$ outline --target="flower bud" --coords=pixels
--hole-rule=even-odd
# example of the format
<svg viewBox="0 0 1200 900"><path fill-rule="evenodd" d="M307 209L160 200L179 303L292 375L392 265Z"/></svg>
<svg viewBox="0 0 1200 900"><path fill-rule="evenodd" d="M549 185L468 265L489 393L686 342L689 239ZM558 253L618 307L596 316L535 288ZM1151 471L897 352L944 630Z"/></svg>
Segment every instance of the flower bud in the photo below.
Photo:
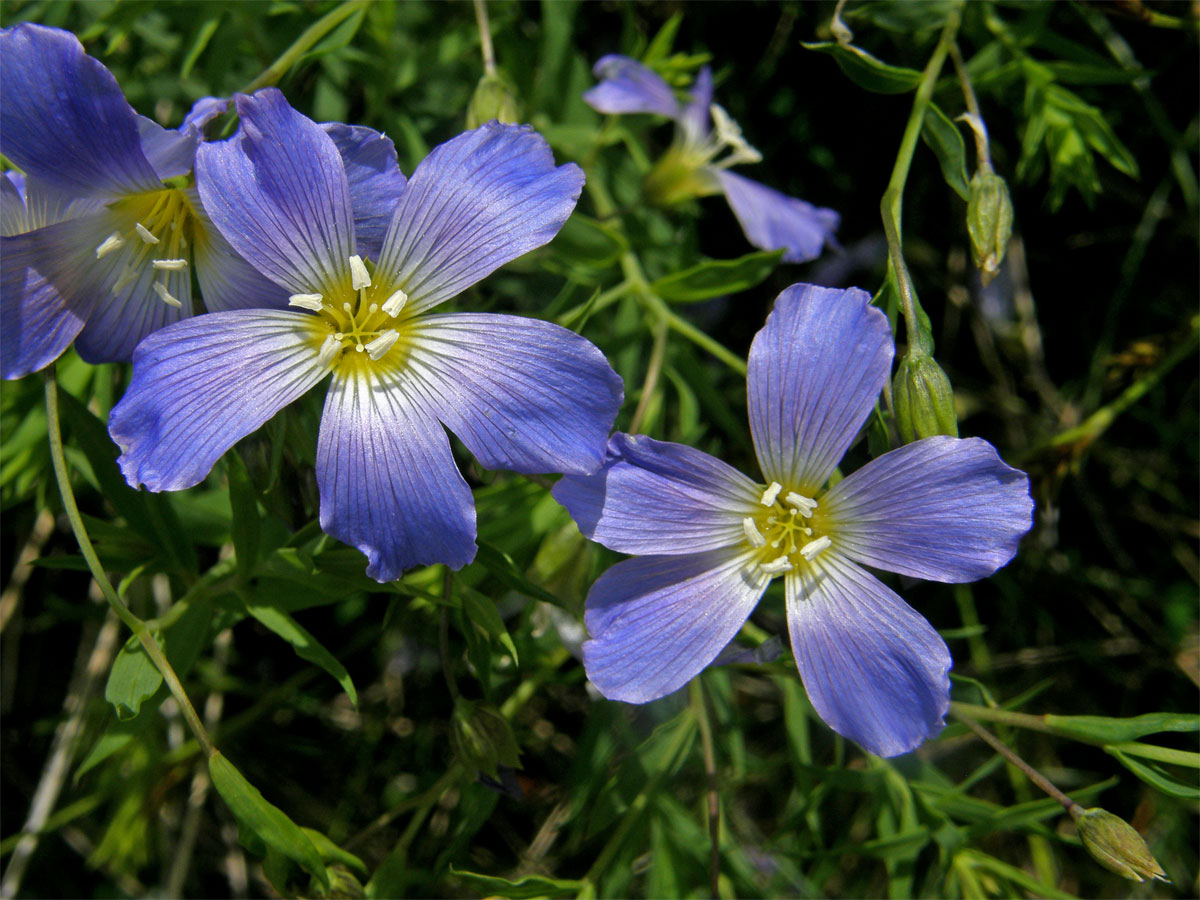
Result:
<svg viewBox="0 0 1200 900"><path fill-rule="evenodd" d="M983 284L989 284L997 275L1012 233L1013 211L1010 195L1005 180L989 169L977 171L972 179L967 211L967 224L971 242L972 259L980 271Z"/></svg>
<svg viewBox="0 0 1200 900"><path fill-rule="evenodd" d="M490 705L470 701L459 698L456 702L451 733L452 746L462 761L495 778L499 778L497 767L501 765L513 768L520 768L519 749L507 720Z"/></svg>
<svg viewBox="0 0 1200 900"><path fill-rule="evenodd" d="M900 362L893 384L893 405L897 427L902 441L906 444L918 439L938 435L958 436L957 421L954 406L952 387L947 376L933 358L927 355L906 354Z"/></svg>
<svg viewBox="0 0 1200 900"><path fill-rule="evenodd" d="M1169 882L1166 874L1152 854L1140 834L1130 825L1119 817L1100 808L1091 808L1075 814L1075 822L1084 846L1095 860L1105 867L1127 879L1142 882L1148 878Z"/></svg>
<svg viewBox="0 0 1200 900"><path fill-rule="evenodd" d="M484 75L480 79L469 103L466 115L466 125L468 129L473 129L493 119L502 123L515 124L519 123L519 110L515 90L507 78L498 73Z"/></svg>

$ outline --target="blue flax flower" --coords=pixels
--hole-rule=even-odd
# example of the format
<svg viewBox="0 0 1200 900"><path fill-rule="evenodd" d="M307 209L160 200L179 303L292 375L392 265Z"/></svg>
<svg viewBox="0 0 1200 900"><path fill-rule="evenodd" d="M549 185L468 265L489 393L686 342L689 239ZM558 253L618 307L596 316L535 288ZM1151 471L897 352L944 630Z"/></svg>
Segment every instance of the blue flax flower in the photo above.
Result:
<svg viewBox="0 0 1200 900"><path fill-rule="evenodd" d="M140 338L191 313L193 267L210 310L284 303L287 297L235 255L205 215L190 174L203 125L220 112L226 103L209 97L198 102L178 130L167 130L133 111L113 76L101 63L85 54L79 40L67 31L23 23L0 31L0 151L25 173L4 173L0 189L5 216L0 239L0 374L7 379L20 377L53 362L74 340L81 357L90 362L128 361Z"/></svg>
<svg viewBox="0 0 1200 900"><path fill-rule="evenodd" d="M827 482L869 413L890 371L893 347L887 321L865 292L794 285L783 292L749 352L747 386L751 432L764 480L756 482L702 451L641 436L614 435L605 467L591 477L564 477L553 490L586 535L609 548L638 556L617 564L596 581L587 598L584 662L591 682L608 698L641 704L676 690L703 669L734 638L772 579L783 576L790 635L796 663L814 708L833 729L882 757L907 752L941 729L949 701L950 652L930 624L862 566L874 567L918 578L958 583L983 578L1009 562L1032 521L1028 477L1004 464L984 440L931 437L890 451L828 488Z"/></svg>
<svg viewBox="0 0 1200 900"><path fill-rule="evenodd" d="M607 54L595 64L594 73L602 82L584 94L585 102L602 113L656 113L676 121L674 143L645 178L645 191L654 201L666 206L694 197L724 193L751 244L765 250L784 249L783 261L795 263L816 259L837 228L840 216L831 209L819 208L729 171L730 166L761 161L761 155L745 141L736 122L719 105L712 103L712 79L709 67L702 68L691 90L689 102L680 105L669 85L654 71L631 58Z"/></svg>
<svg viewBox="0 0 1200 900"><path fill-rule="evenodd" d="M484 466L526 472L591 473L603 463L606 439L622 398L621 381L592 343L551 323L507 315L462 313L434 315L432 310L506 262L552 239L572 211L582 188L583 174L574 164L556 167L546 142L530 128L490 123L436 147L404 185L377 245L364 240L364 220L356 208L347 169L331 135L289 106L277 90L235 98L243 129L232 141L202 145L198 160L199 191L210 216L238 252L289 293L290 309L222 311L176 323L145 338L134 355L132 383L110 416L109 431L123 452L119 462L128 481L157 491L187 488L204 478L223 451L331 374L316 452L322 529L369 556L368 575L385 582L417 564L466 565L475 555L475 514L471 492L456 467L443 425L451 429Z"/></svg>

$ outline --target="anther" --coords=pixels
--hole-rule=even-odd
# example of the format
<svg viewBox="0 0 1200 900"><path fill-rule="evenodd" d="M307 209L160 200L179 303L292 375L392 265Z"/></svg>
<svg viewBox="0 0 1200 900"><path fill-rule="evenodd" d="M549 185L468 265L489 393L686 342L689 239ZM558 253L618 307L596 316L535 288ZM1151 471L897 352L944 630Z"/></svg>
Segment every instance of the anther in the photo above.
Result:
<svg viewBox="0 0 1200 900"><path fill-rule="evenodd" d="M771 482L771 484L766 488L761 497L760 502L763 506L769 507L774 504L777 497L782 490L782 485L777 482Z"/></svg>
<svg viewBox="0 0 1200 900"><path fill-rule="evenodd" d="M769 575L776 575L790 570L794 567L788 560L786 556L781 556L776 559L763 564L759 567L762 572Z"/></svg>
<svg viewBox="0 0 1200 900"><path fill-rule="evenodd" d="M786 503L796 508L803 517L807 518L811 518L818 504L815 500L801 495L795 492L789 492L784 499Z"/></svg>
<svg viewBox="0 0 1200 900"><path fill-rule="evenodd" d="M832 545L832 540L827 536L823 536L806 544L800 548L799 552L806 560L810 561L821 552Z"/></svg>
<svg viewBox="0 0 1200 900"><path fill-rule="evenodd" d="M344 302L342 305L343 310L347 313L352 313L352 305L348 302Z"/></svg>
<svg viewBox="0 0 1200 900"><path fill-rule="evenodd" d="M363 344L360 342L356 344L355 348L357 352L363 352L365 348Z"/></svg>
<svg viewBox="0 0 1200 900"><path fill-rule="evenodd" d="M753 548L761 548L766 544L766 540L757 527L752 517L745 517L742 521L743 529L746 537Z"/></svg>
<svg viewBox="0 0 1200 900"><path fill-rule="evenodd" d="M323 308L322 295L318 293L302 293L290 295L288 300L289 306L297 307L313 311L318 313Z"/></svg>
<svg viewBox="0 0 1200 900"><path fill-rule="evenodd" d="M333 337L340 342L344 339L345 335L340 331L334 333Z"/></svg>
<svg viewBox="0 0 1200 900"><path fill-rule="evenodd" d="M408 299L407 294L402 290L396 290L382 305L382 310L391 317L395 318L403 308Z"/></svg>
<svg viewBox="0 0 1200 900"><path fill-rule="evenodd" d="M366 350L371 359L377 361L388 352L397 341L399 337L398 332L394 329L388 329L366 344Z"/></svg>
<svg viewBox="0 0 1200 900"><path fill-rule="evenodd" d="M151 284L152 288L164 303L174 308L181 308L182 304L177 298L170 294L165 284L156 281Z"/></svg>
<svg viewBox="0 0 1200 900"><path fill-rule="evenodd" d="M342 346L340 335L327 335L321 346L319 351L318 362L321 367L330 365L340 350Z"/></svg>
<svg viewBox="0 0 1200 900"><path fill-rule="evenodd" d="M112 232L96 249L96 258L99 259L107 254L124 246L125 242L118 232Z"/></svg>
<svg viewBox="0 0 1200 900"><path fill-rule="evenodd" d="M371 281L370 276L360 256L352 254L349 258L352 280L352 289L359 290L371 286Z"/></svg>
<svg viewBox="0 0 1200 900"><path fill-rule="evenodd" d="M159 238L157 237L139 222L140 223L135 223L135 230L144 242L148 244L159 244Z"/></svg>
<svg viewBox="0 0 1200 900"><path fill-rule="evenodd" d="M180 258L172 259L156 259L152 261L152 267L158 270L177 271L182 271L186 269L188 263L186 259Z"/></svg>

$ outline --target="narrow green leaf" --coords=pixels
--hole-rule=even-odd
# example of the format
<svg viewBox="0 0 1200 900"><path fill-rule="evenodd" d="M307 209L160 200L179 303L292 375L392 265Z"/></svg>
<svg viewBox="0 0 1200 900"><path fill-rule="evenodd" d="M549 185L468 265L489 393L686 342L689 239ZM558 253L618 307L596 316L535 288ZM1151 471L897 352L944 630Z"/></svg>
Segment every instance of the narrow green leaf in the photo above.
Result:
<svg viewBox="0 0 1200 900"><path fill-rule="evenodd" d="M74 774L73 779L76 784L88 772L125 747L144 730L148 722L152 721L152 717L139 717L132 720L109 720L104 732L96 742L86 757L81 761Z"/></svg>
<svg viewBox="0 0 1200 900"><path fill-rule="evenodd" d="M722 295L738 293L758 285L774 271L783 254L783 250L750 253L732 260L707 260L697 265L659 279L650 285L650 290L663 299L673 302L695 302Z"/></svg>
<svg viewBox="0 0 1200 900"><path fill-rule="evenodd" d="M365 877L369 876L369 871L362 859L340 847L323 833L317 830L304 827L300 830L311 840L325 862L329 864L339 863Z"/></svg>
<svg viewBox="0 0 1200 900"><path fill-rule="evenodd" d="M1140 779L1165 794L1187 800L1194 801L1200 800L1200 786L1195 782L1186 782L1170 774L1160 766L1140 761L1125 753L1112 747L1105 747L1106 751L1113 756Z"/></svg>
<svg viewBox="0 0 1200 900"><path fill-rule="evenodd" d="M496 896L518 900L572 896L578 894L585 886L585 882L568 879L558 879L537 875L529 875L514 881L495 876L490 876L456 868L451 864L450 869L451 874L465 881L470 888L486 896Z"/></svg>
<svg viewBox="0 0 1200 900"><path fill-rule="evenodd" d="M937 156L945 182L965 201L969 199L970 193L969 179L967 173L965 143L960 130L955 124L936 104L930 102L923 122L921 135L926 144Z"/></svg>
<svg viewBox="0 0 1200 900"><path fill-rule="evenodd" d="M356 707L357 705L357 694L353 683L345 667L304 628L285 612L272 606L247 604L247 611L258 621L277 635L292 645L298 656L320 667L336 679Z"/></svg>
<svg viewBox="0 0 1200 900"><path fill-rule="evenodd" d="M197 36L186 56L181 66L180 77L186 79L218 28L220 21L220 14L206 20L198 31Z"/></svg>
<svg viewBox="0 0 1200 900"><path fill-rule="evenodd" d="M252 572L259 559L262 531L260 515L253 485L241 456L235 450L226 454L225 461L228 480L231 512L231 535L236 555L239 573L246 578Z"/></svg>
<svg viewBox="0 0 1200 900"><path fill-rule="evenodd" d="M665 58L669 55L679 28L683 20L683 11L677 11L664 23L651 41L643 56L643 62L647 65L651 66L657 61Z"/></svg>
<svg viewBox="0 0 1200 900"><path fill-rule="evenodd" d="M623 235L611 226L580 213L575 213L570 217L554 240L552 249L561 253L562 257L570 262L596 269L605 268L616 263L618 259L629 247Z"/></svg>
<svg viewBox="0 0 1200 900"><path fill-rule="evenodd" d="M118 719L128 720L137 716L143 703L157 691L163 680L162 676L153 664L136 636L131 636L118 654L113 664L105 689L105 699L114 705Z"/></svg>
<svg viewBox="0 0 1200 900"><path fill-rule="evenodd" d="M468 619L481 628L494 640L498 640L512 656L514 663L518 663L518 656L516 648L492 600L479 592L462 585L463 609Z"/></svg>
<svg viewBox="0 0 1200 900"><path fill-rule="evenodd" d="M258 837L266 844L293 860L315 877L328 889L330 882L319 852L307 836L284 812L267 801L257 789L247 781L234 765L217 750L209 759L209 770L213 785L228 805L241 826Z"/></svg>
<svg viewBox="0 0 1200 900"><path fill-rule="evenodd" d="M1069 716L1047 715L1043 717L1045 723L1061 736L1106 743L1121 743L1135 740L1147 735L1164 732L1200 732L1200 715L1171 713L1148 713L1137 717L1127 718L1116 718L1096 716Z"/></svg>
<svg viewBox="0 0 1200 900"><path fill-rule="evenodd" d="M915 89L921 78L921 73L917 70L896 66L883 62L862 49L852 46L844 46L836 42L806 43L800 44L806 49L831 55L845 74L856 84L872 92L889 94L904 93Z"/></svg>
<svg viewBox="0 0 1200 900"><path fill-rule="evenodd" d="M557 606L563 605L559 598L531 582L523 575L509 556L497 548L480 540L475 561L483 566L504 585L529 597L547 602Z"/></svg>

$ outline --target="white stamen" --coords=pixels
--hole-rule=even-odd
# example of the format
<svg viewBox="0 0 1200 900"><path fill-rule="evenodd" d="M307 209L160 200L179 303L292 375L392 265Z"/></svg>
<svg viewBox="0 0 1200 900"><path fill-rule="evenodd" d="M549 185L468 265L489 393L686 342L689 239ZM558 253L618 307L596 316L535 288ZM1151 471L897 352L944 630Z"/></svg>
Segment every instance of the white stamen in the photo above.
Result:
<svg viewBox="0 0 1200 900"><path fill-rule="evenodd" d="M344 302L342 306L343 310L347 313L352 313L352 307L349 302Z"/></svg>
<svg viewBox="0 0 1200 900"><path fill-rule="evenodd" d="M140 223L135 223L135 229L143 241L148 244L158 244L160 239L152 233Z"/></svg>
<svg viewBox="0 0 1200 900"><path fill-rule="evenodd" d="M181 308L182 304L177 298L170 294L165 284L156 281L152 283L152 287L162 301L173 308Z"/></svg>
<svg viewBox="0 0 1200 900"><path fill-rule="evenodd" d="M774 504L777 497L782 490L782 485L777 482L772 482L765 490L761 497L760 501L763 506L769 507Z"/></svg>
<svg viewBox="0 0 1200 900"><path fill-rule="evenodd" d="M111 292L114 296L119 296L123 290L137 278L138 272L133 266L127 266L112 287Z"/></svg>
<svg viewBox="0 0 1200 900"><path fill-rule="evenodd" d="M391 317L395 318L403 308L408 299L407 294L402 290L396 290L382 305L382 310Z"/></svg>
<svg viewBox="0 0 1200 900"><path fill-rule="evenodd" d="M732 151L730 156L720 164L722 168L728 166L743 163L754 163L762 161L761 154L745 140L738 125L719 104L712 103L710 109L716 138L720 145L729 147Z"/></svg>
<svg viewBox="0 0 1200 900"><path fill-rule="evenodd" d="M125 242L118 232L112 232L96 249L96 258L99 259L111 252L124 246Z"/></svg>
<svg viewBox="0 0 1200 900"><path fill-rule="evenodd" d="M369 314L373 314L378 311L379 307L378 303L370 303L368 310Z"/></svg>
<svg viewBox="0 0 1200 900"><path fill-rule="evenodd" d="M334 333L333 337L340 342L344 339L345 335L340 331Z"/></svg>
<svg viewBox="0 0 1200 900"><path fill-rule="evenodd" d="M186 259L179 258L177 259L156 259L152 261L152 267L158 270L177 271L185 270L188 264Z"/></svg>
<svg viewBox="0 0 1200 900"><path fill-rule="evenodd" d="M821 552L831 546L832 542L828 536L823 536L804 545L799 551L804 558L810 561Z"/></svg>
<svg viewBox="0 0 1200 900"><path fill-rule="evenodd" d="M330 365L342 346L341 342L336 335L327 335L320 348L318 360L319 365L323 367Z"/></svg>
<svg viewBox="0 0 1200 900"><path fill-rule="evenodd" d="M370 276L360 256L356 255L351 255L349 261L352 278L352 289L359 290L371 286L371 281Z"/></svg>
<svg viewBox="0 0 1200 900"><path fill-rule="evenodd" d="M357 352L361 352L360 353L364 351L364 345L360 342L361 343L357 343L355 348Z"/></svg>
<svg viewBox="0 0 1200 900"><path fill-rule="evenodd" d="M376 337L365 345L368 354L372 360L378 360L389 351L397 341L399 336L395 329L389 329Z"/></svg>
<svg viewBox="0 0 1200 900"><path fill-rule="evenodd" d="M318 293L301 293L290 295L288 300L289 306L293 306L310 310L318 313L323 308L322 295Z"/></svg>
<svg viewBox="0 0 1200 900"><path fill-rule="evenodd" d="M818 505L816 501L810 498L802 496L795 492L789 492L784 498L785 502L794 507L804 518L811 518Z"/></svg>
<svg viewBox="0 0 1200 900"><path fill-rule="evenodd" d="M745 517L742 521L744 533L751 546L755 548L761 548L766 544L766 540L757 527L752 517Z"/></svg>
<svg viewBox="0 0 1200 900"><path fill-rule="evenodd" d="M776 575L790 570L794 567L788 560L786 556L781 556L774 560L763 564L759 567L762 572L769 575Z"/></svg>

